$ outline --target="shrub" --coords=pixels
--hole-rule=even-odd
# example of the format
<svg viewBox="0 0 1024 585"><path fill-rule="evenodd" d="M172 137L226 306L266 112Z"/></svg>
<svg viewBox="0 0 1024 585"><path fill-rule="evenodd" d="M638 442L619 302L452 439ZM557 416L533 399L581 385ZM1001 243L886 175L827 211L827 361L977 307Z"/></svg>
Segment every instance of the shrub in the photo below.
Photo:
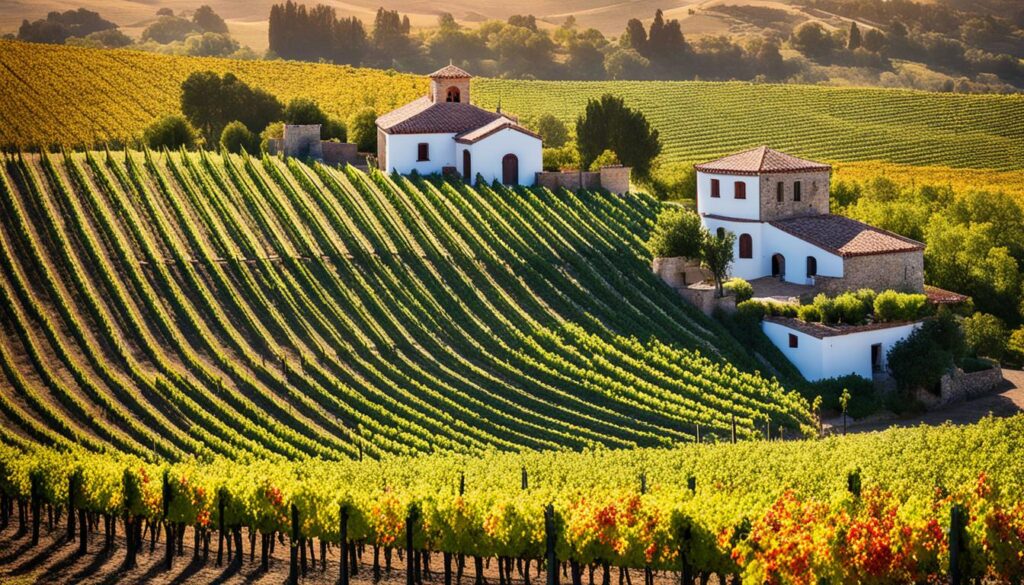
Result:
<svg viewBox="0 0 1024 585"><path fill-rule="evenodd" d="M751 284L742 278L734 277L723 284L723 288L727 291L731 292L736 298L736 302L739 303L749 300L753 297L754 290Z"/></svg>
<svg viewBox="0 0 1024 585"><path fill-rule="evenodd" d="M675 162L658 164L653 171L651 179L646 184L654 196L661 200L678 199L696 199L696 174L692 164Z"/></svg>
<svg viewBox="0 0 1024 585"><path fill-rule="evenodd" d="M737 314L743 319L751 323L756 323L762 320L766 315L766 308L764 304L758 301L749 300L737 303Z"/></svg>
<svg viewBox="0 0 1024 585"><path fill-rule="evenodd" d="M860 324L865 321L870 310L868 306L855 293L845 293L838 296L833 299L833 308L840 322L852 325Z"/></svg>
<svg viewBox="0 0 1024 585"><path fill-rule="evenodd" d="M850 400L847 406L847 412L850 417L857 419L874 413L882 406L883 402L881 397L875 389L872 381L854 374L840 377L825 379L810 383L808 391L803 394L810 396L814 395L821 396L823 408L830 411L841 412L840 396L845 388L850 394Z"/></svg>
<svg viewBox="0 0 1024 585"><path fill-rule="evenodd" d="M295 98L288 103L284 110L284 119L287 124L298 125L304 125L319 124L322 126L327 124L328 120L326 115L314 100L306 98Z"/></svg>
<svg viewBox="0 0 1024 585"><path fill-rule="evenodd" d="M224 129L220 138L220 144L223 148L232 153L241 153L243 150L249 153L256 153L259 149L259 138L253 133L242 123L238 121L232 121Z"/></svg>
<svg viewBox="0 0 1024 585"><path fill-rule="evenodd" d="M1008 357L1013 364L1018 366L1024 362L1024 327L1020 327L1012 332L1009 337L1007 347L1007 353Z"/></svg>
<svg viewBox="0 0 1024 585"><path fill-rule="evenodd" d="M807 322L821 322L822 318L820 309L815 304L809 304L807 305L803 305L798 308L798 318Z"/></svg>
<svg viewBox="0 0 1024 585"><path fill-rule="evenodd" d="M971 373L989 370L993 367L992 363L983 359L972 357L967 357L962 359L960 365L961 369L966 373Z"/></svg>
<svg viewBox="0 0 1024 585"><path fill-rule="evenodd" d="M268 150L269 146L269 139L283 139L283 122L273 122L268 124L260 134L260 146L261 150Z"/></svg>
<svg viewBox="0 0 1024 585"><path fill-rule="evenodd" d="M820 321L827 324L834 324L839 322L840 318L839 312L836 306L835 300L823 293L819 293L813 300L813 304L818 310L820 317Z"/></svg>
<svg viewBox="0 0 1024 585"><path fill-rule="evenodd" d="M659 215L655 226L647 243L648 250L656 257L677 257L700 258L705 231L697 214L677 207L666 207Z"/></svg>
<svg viewBox="0 0 1024 585"><path fill-rule="evenodd" d="M1009 334L1004 324L999 318L992 315L978 312L971 316L964 319L961 324L968 350L976 356L987 357L1000 361L1006 353L1009 340Z"/></svg>
<svg viewBox="0 0 1024 585"><path fill-rule="evenodd" d="M594 159L590 166L590 169L596 171L603 167L610 166L616 166L620 164L618 156L611 150L604 150L598 157Z"/></svg>
<svg viewBox="0 0 1024 585"><path fill-rule="evenodd" d="M377 130L376 123L377 113L373 108L366 107L356 111L348 120L347 127L349 140L357 145L359 152L375 152L377 147Z"/></svg>
<svg viewBox="0 0 1024 585"><path fill-rule="evenodd" d="M332 118L328 118L321 128L321 138L324 140L337 140L344 143L347 139L347 130L346 125L342 121Z"/></svg>
<svg viewBox="0 0 1024 585"><path fill-rule="evenodd" d="M927 313L927 297L922 294L911 294L901 293L891 290L887 290L877 295L874 300L874 313L876 321L907 321L914 320L924 317Z"/></svg>
<svg viewBox="0 0 1024 585"><path fill-rule="evenodd" d="M552 114L546 113L539 116L533 125L533 129L541 136L544 146L554 148L559 148L565 145L569 140L569 133L565 124Z"/></svg>
<svg viewBox="0 0 1024 585"><path fill-rule="evenodd" d="M926 321L905 339L898 342L890 349L887 358L889 367L900 388L909 391L919 388L934 390L943 374L952 368L963 357L966 347L962 330L954 315L948 311L941 311L937 317Z"/></svg>
<svg viewBox="0 0 1024 585"><path fill-rule="evenodd" d="M559 171L563 169L578 169L580 165L579 154L575 142L569 142L560 147L543 148L543 169L546 171Z"/></svg>
<svg viewBox="0 0 1024 585"><path fill-rule="evenodd" d="M182 147L191 148L195 146L197 137L194 129L182 116L174 115L169 115L155 122L144 130L143 141L149 147L155 149L165 148L174 149Z"/></svg>

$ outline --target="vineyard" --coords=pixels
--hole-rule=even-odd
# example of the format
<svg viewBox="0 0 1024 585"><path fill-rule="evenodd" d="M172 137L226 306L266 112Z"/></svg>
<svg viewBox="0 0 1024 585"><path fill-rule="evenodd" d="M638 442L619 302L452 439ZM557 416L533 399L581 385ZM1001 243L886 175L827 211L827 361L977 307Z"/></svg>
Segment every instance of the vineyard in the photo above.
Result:
<svg viewBox="0 0 1024 585"><path fill-rule="evenodd" d="M809 441L680 446L672 449L506 454L471 457L448 454L376 461L232 462L157 464L128 456L0 447L3 524L15 523L14 500L21 534L38 538L46 505L49 530L65 534L62 523L52 521L52 508L79 511L81 552L98 552L107 546L119 520L129 538L129 559L142 548L142 527L166 526L168 569L183 552L212 564L209 535L213 534L219 566L225 539L234 541L236 568L244 563L241 527L247 528L251 564L267 569L268 542L277 534L289 535L292 568L305 574L307 548L316 567L315 541L320 543L321 562L344 541L343 554L331 553L331 576L371 567L379 575L382 549L389 565L394 548L404 549L409 583L422 583L420 560L443 552L445 583L453 583L453 564L461 582L463 558L474 557L475 575L481 575L481 557L498 558L500 583L511 583L514 561L528 584L532 560L538 573L565 562L572 584L581 585L585 570L609 583L609 567L643 568L649 579L653 571L680 573L683 584L696 577L741 575L744 583L935 583L954 566L962 579L985 576L987 583L1017 583L1024 568L1024 504L1020 502L1024 464L1015 448L1024 437L1024 416L967 426L905 429L852 437ZM90 517L104 518L104 534L89 535ZM184 547L177 538L187 527L197 536ZM76 540L74 516L69 515L67 539Z"/></svg>
<svg viewBox="0 0 1024 585"><path fill-rule="evenodd" d="M697 162L762 144L831 162L875 160L910 165L1009 170L1024 169L1024 96L944 94L899 90L717 82L551 82L475 79L472 98L480 106L493 109L500 103L505 111L528 117L550 112L571 123L582 112L587 99L609 92L622 96L630 106L639 108L661 135L666 161ZM316 99L329 114L344 120L356 109L370 105L382 113L426 93L424 77L375 70L283 61L250 61L168 56L120 50L102 50L0 41L0 95L6 105L0 113L0 146L23 148L56 145L93 146L136 139L146 126L162 116L178 112L181 81L194 71L232 72L247 83L268 90L285 102L298 96Z"/></svg>
<svg viewBox="0 0 1024 585"><path fill-rule="evenodd" d="M288 161L198 153L94 153L7 157L0 183L1 292L4 340L0 347L2 435L7 442L76 445L178 460L183 454L331 459L425 452L607 447L664 446L712 435L750 437L769 432L807 433L814 425L805 400L755 372L758 366L719 325L680 301L652 275L641 240L659 207L652 199L593 192L569 193L440 182Z"/></svg>

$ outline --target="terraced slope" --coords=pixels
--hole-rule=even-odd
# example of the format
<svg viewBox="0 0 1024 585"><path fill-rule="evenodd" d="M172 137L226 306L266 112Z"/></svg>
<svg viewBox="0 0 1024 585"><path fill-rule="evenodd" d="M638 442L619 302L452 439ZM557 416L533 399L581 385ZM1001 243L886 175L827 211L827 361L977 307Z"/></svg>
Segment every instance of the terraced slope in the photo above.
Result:
<svg viewBox="0 0 1024 585"><path fill-rule="evenodd" d="M795 85L699 82L546 82L476 79L473 88L473 101L492 109L501 101L504 110L527 117L550 111L570 123L582 111L587 99L608 92L623 96L629 104L642 110L661 135L667 160L690 162L699 161L762 144L829 162L876 160L911 165L1010 170L1024 169L1024 95L964 95L870 88L836 88ZM423 76L317 64L178 57L119 50L100 50L0 40L0 146L28 148L58 144L76 146L131 141L158 117L179 112L180 83L193 71L234 72L240 79L269 91L284 101L300 96L316 99L330 114L345 120L355 109L370 105L383 112L427 93Z"/></svg>
<svg viewBox="0 0 1024 585"><path fill-rule="evenodd" d="M333 458L413 452L652 446L691 440L696 431L728 436L735 415L741 436L752 436L770 419L774 428L806 429L811 421L805 402L755 373L752 361L716 324L686 306L650 274L642 243L659 205L647 198L440 183L265 158L137 152L6 157L0 184L0 367L0 432L7 441L118 449L176 459L184 453Z"/></svg>

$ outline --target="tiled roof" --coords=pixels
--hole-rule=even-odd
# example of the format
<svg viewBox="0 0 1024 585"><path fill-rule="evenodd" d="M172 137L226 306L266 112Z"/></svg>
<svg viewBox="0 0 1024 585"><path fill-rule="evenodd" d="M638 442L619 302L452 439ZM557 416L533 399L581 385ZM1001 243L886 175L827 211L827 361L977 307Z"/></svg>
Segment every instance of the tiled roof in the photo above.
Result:
<svg viewBox="0 0 1024 585"><path fill-rule="evenodd" d="M844 257L904 252L924 249L924 244L843 216L824 214L806 216L769 222L772 226L823 249Z"/></svg>
<svg viewBox="0 0 1024 585"><path fill-rule="evenodd" d="M425 96L379 117L376 121L378 127L390 134L462 133L480 128L502 117L501 114L491 112L467 103L455 102L435 102Z"/></svg>
<svg viewBox="0 0 1024 585"><path fill-rule="evenodd" d="M765 146L734 154L712 161L696 165L696 170L704 172L754 175L762 173L783 173L817 171L827 171L831 169L830 165L816 162L792 156Z"/></svg>
<svg viewBox="0 0 1024 585"><path fill-rule="evenodd" d="M470 78L471 74L458 67L451 64L442 68L429 75L430 78L435 79L449 79Z"/></svg>
<svg viewBox="0 0 1024 585"><path fill-rule="evenodd" d="M472 144L503 129L512 129L534 137L540 139L539 135L521 126L513 120L504 116L502 116L481 127L469 130L460 134L455 137L456 141L466 144Z"/></svg>
<svg viewBox="0 0 1024 585"><path fill-rule="evenodd" d="M969 297L955 292L949 291L933 286L925 284L924 290L929 302L935 304L959 304L967 301Z"/></svg>
<svg viewBox="0 0 1024 585"><path fill-rule="evenodd" d="M845 335L855 333L900 327L914 323L916 321L899 321L870 323L861 325L848 325L844 324L828 325L821 323L804 321L791 317L769 316L764 318L765 322L774 323L811 336L820 339Z"/></svg>

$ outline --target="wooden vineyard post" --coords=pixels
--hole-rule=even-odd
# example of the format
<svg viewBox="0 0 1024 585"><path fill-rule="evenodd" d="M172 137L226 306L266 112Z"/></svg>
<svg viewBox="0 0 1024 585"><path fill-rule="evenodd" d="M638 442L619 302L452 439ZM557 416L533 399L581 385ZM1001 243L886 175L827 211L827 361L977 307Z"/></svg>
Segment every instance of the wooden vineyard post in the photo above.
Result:
<svg viewBox="0 0 1024 585"><path fill-rule="evenodd" d="M417 517L417 510L414 506L409 509L406 521L406 580L406 585L415 585L415 576L416 570L415 555L413 551L413 544L415 524Z"/></svg>
<svg viewBox="0 0 1024 585"><path fill-rule="evenodd" d="M289 584L294 585L298 582L299 566L299 534L300 530L299 521L299 512L296 504L291 504L291 518L292 526L290 544L290 563L288 581Z"/></svg>
<svg viewBox="0 0 1024 585"><path fill-rule="evenodd" d="M125 527L127 548L124 566L128 570L136 568L137 564L136 558L138 549L141 543L141 534L139 530L140 523L140 519L133 516L131 512L133 503L129 497L135 492L131 487L131 478L128 470L125 471L122 478L122 489L125 494L124 509L124 523ZM80 510L80 518L84 511Z"/></svg>
<svg viewBox="0 0 1024 585"><path fill-rule="evenodd" d="M340 566L339 585L349 585L349 570L348 563L349 559L348 538L348 507L343 503L340 508Z"/></svg>
<svg viewBox="0 0 1024 585"><path fill-rule="evenodd" d="M31 545L35 546L39 543L41 502L39 479L37 473L32 473L30 477L30 500L32 529L31 540Z"/></svg>
<svg viewBox="0 0 1024 585"><path fill-rule="evenodd" d="M67 542L70 543L75 540L75 520L74 507L77 478L77 473L73 473L69 476L68 485L68 498L67 507L68 511L67 530Z"/></svg>
<svg viewBox="0 0 1024 585"><path fill-rule="evenodd" d="M735 444L737 439L736 434L736 423L735 414L732 415L731 432L731 442Z"/></svg>
<svg viewBox="0 0 1024 585"><path fill-rule="evenodd" d="M961 585L963 581L961 573L962 558L965 547L963 543L965 523L965 513L961 506L957 504L952 507L951 512L949 532L949 550L950 554L949 567L950 585Z"/></svg>
<svg viewBox="0 0 1024 585"><path fill-rule="evenodd" d="M224 488L221 488L218 493L218 509L219 513L218 526L218 542L216 566L221 566L223 558L223 549L225 537L225 509L226 505Z"/></svg>
<svg viewBox="0 0 1024 585"><path fill-rule="evenodd" d="M555 548L556 544L555 522L553 504L548 504L545 509L545 556L547 575L546 585L559 585L558 564Z"/></svg>
<svg viewBox="0 0 1024 585"><path fill-rule="evenodd" d="M174 526L168 519L169 510L173 496L170 483L169 475L169 471L165 469L163 476L162 493L162 519L165 527L166 545L166 550L164 562L164 569L170 571L173 566L173 561L176 539L174 533Z"/></svg>
<svg viewBox="0 0 1024 585"><path fill-rule="evenodd" d="M689 561L689 551L691 536L691 527L687 521L686 525L681 528L679 542L679 554L681 566L680 568L681 574L681 585L693 585L693 579L692 568Z"/></svg>
<svg viewBox="0 0 1024 585"><path fill-rule="evenodd" d="M647 489L647 482L646 473L642 472L639 477L640 483L640 494L645 496Z"/></svg>
<svg viewBox="0 0 1024 585"><path fill-rule="evenodd" d="M521 490L528 490L528 477L526 469L524 465L521 469Z"/></svg>

